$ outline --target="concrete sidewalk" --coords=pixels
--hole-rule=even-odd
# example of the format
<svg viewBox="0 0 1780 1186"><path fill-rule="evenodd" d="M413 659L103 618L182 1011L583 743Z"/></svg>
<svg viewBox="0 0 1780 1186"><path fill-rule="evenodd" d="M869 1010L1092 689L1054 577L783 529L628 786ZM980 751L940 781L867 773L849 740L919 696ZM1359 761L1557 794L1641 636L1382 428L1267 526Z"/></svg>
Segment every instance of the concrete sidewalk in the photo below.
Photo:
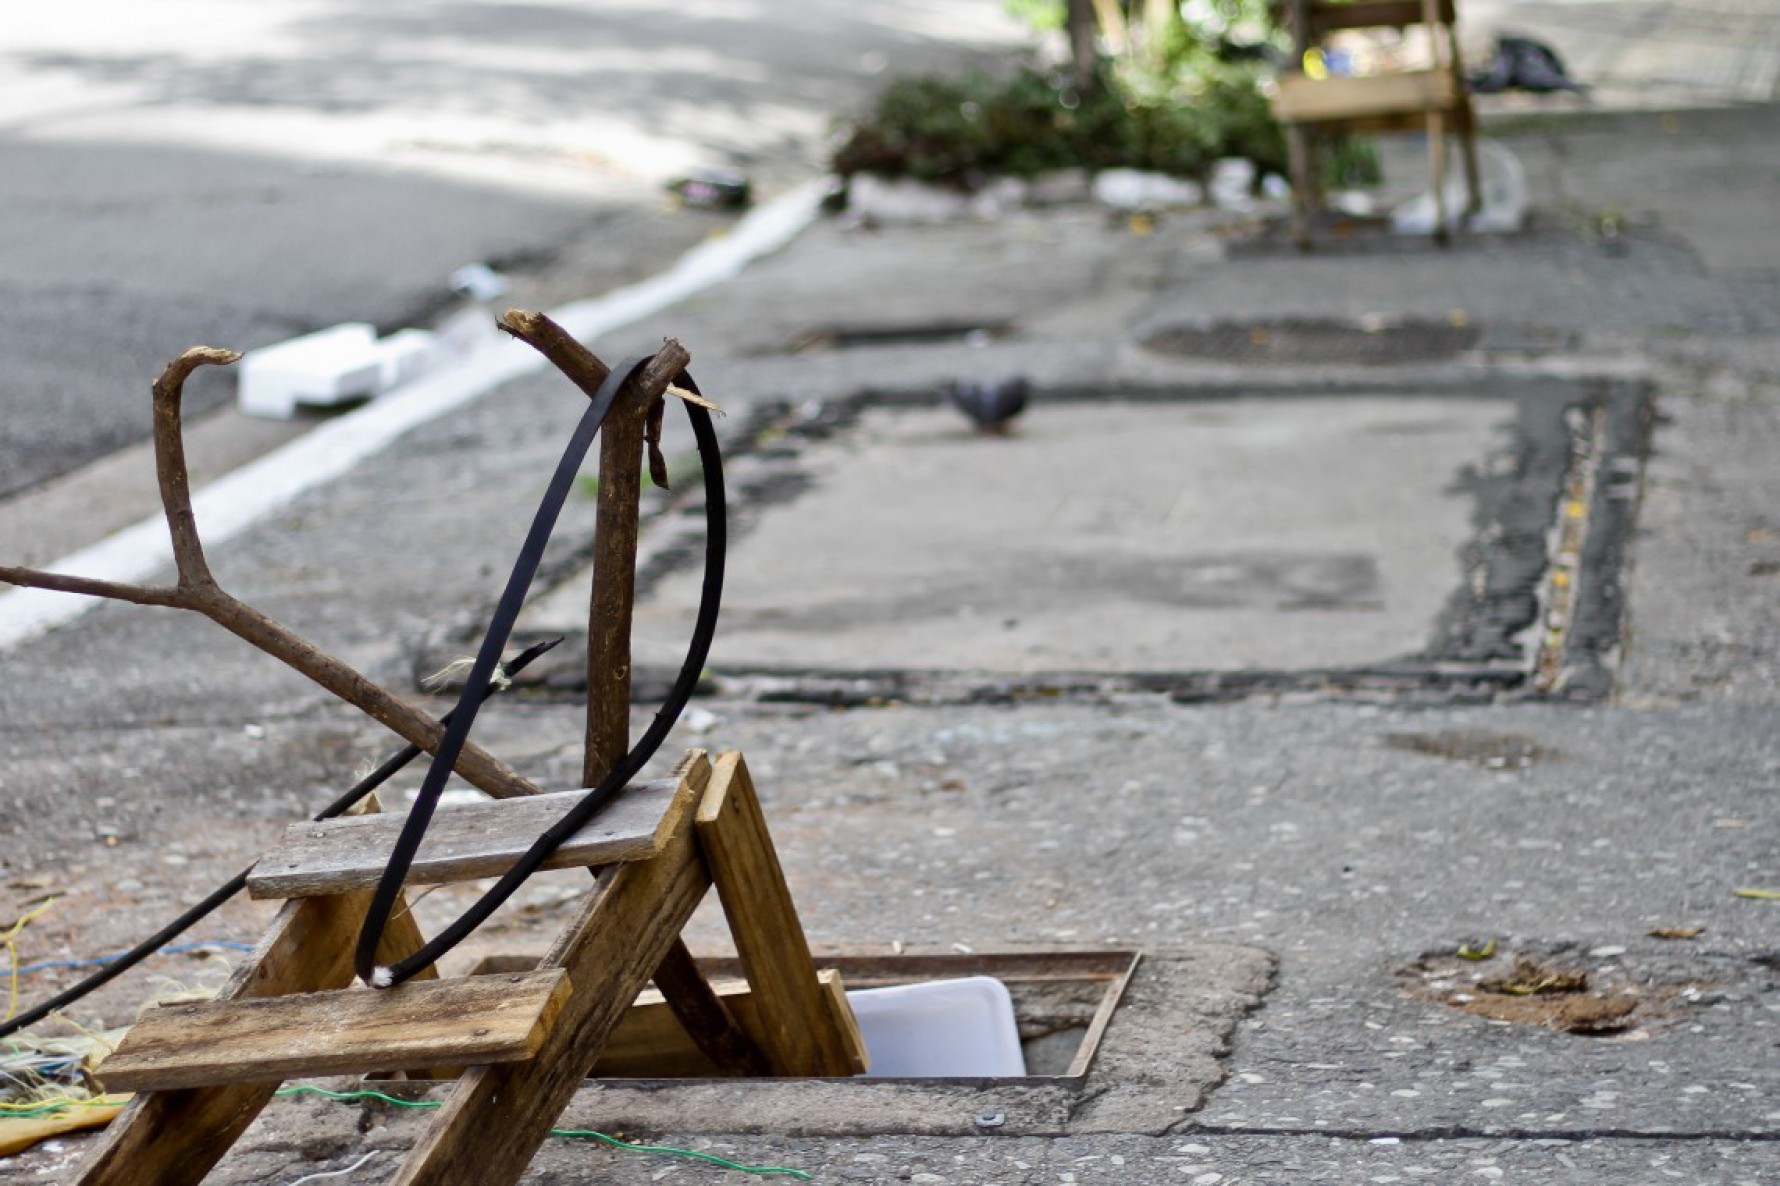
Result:
<svg viewBox="0 0 1780 1186"><path fill-rule="evenodd" d="M1780 124L1758 109L1536 124L1505 139L1528 165L1540 216L1525 236L1304 258L1226 253L1249 228L1210 213L1164 219L1146 236L1080 208L980 225L854 233L826 223L762 266L597 348L609 358L674 333L729 416L736 577L709 698L674 742L746 751L813 943L829 953L1119 949L1144 956L1087 1077L994 1084L589 1087L564 1122L860 1183L1769 1182L1780 1178L1780 913L1737 889L1780 887L1773 797L1780 782L1780 523L1780 309L1772 178ZM165 612L106 606L65 631L0 656L6 893L68 893L27 935L31 960L113 950L231 871L387 739L212 627ZM558 379L518 382L297 505L213 558L227 586L379 678L397 684L475 635L580 400ZM283 1182L376 1155L352 1180L384 1181L425 1116L311 1100L276 1102L212 1181ZM527 773L567 786L579 764L580 713L559 667L558 692L494 703L479 736ZM694 564L691 503L658 495L644 541L649 657L672 653ZM980 438L934 409L937 381L1017 371L1042 394L1012 439ZM551 1141L527 1182L709 1180L717 1169ZM546 877L478 939L477 952L539 950L573 907L580 884ZM1488 985L1585 972L1592 1014ZM67 1181L85 1142L74 1138L7 1163L20 1180ZM848 330L931 330L941 322L981 327L955 340L847 347ZM586 556L590 512L583 503L549 563L565 583ZM1692 190L1642 178L1709 174L1715 225L1695 235ZM1609 180L1628 234L1603 244L1586 216ZM128 980L77 1019L123 1021L144 989ZM203 937L251 938L265 911L240 904ZM427 928L452 915L464 895L442 890L417 910ZM540 630L581 595L563 589L534 608ZM1413 362L1360 362L1381 335ZM716 918L700 916L694 949L722 943ZM1487 938L1497 954L1474 965L1454 953Z"/></svg>

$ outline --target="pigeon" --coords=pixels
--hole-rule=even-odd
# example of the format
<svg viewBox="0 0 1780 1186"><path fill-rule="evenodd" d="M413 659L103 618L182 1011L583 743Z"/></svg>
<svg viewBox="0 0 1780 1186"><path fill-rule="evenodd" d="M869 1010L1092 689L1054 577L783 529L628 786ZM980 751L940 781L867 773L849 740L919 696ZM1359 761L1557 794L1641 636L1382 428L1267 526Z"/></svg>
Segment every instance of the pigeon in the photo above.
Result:
<svg viewBox="0 0 1780 1186"><path fill-rule="evenodd" d="M1026 408L1032 389L1030 381L1023 375L1010 375L981 380L951 380L941 388L947 400L970 419L980 433L1005 434L1009 429L1010 422Z"/></svg>

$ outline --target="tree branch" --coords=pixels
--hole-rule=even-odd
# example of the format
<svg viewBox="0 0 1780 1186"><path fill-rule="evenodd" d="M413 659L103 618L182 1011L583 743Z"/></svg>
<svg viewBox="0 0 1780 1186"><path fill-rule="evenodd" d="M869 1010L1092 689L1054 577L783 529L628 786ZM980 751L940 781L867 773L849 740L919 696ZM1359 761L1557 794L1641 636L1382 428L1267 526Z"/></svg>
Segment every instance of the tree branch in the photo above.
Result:
<svg viewBox="0 0 1780 1186"><path fill-rule="evenodd" d="M153 433L156 468L162 503L171 538L181 588L214 587L197 529L190 498L189 473L184 453L181 407L185 380L201 365L230 365L242 357L238 352L204 346L192 347L168 365L153 386Z"/></svg>
<svg viewBox="0 0 1780 1186"><path fill-rule="evenodd" d="M26 567L0 566L0 583L195 611L290 667L428 753L436 750L444 734L444 726L339 660L220 588L209 571L193 513L183 443L181 406L184 382L199 366L232 364L240 354L210 347L193 347L169 364L154 386L154 447L161 500L171 536L179 583L174 587L143 586L54 573ZM467 742L454 768L459 775L497 799L540 793L540 788L478 746Z"/></svg>

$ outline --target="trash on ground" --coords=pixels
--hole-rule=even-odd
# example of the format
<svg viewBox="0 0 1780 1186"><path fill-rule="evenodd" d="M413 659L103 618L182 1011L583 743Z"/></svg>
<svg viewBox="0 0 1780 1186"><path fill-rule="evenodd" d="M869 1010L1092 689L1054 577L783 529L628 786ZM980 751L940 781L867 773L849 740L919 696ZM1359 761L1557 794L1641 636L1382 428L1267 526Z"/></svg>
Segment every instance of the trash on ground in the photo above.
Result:
<svg viewBox="0 0 1780 1186"><path fill-rule="evenodd" d="M1205 190L1193 181L1160 173L1121 168L1104 170L1094 176L1091 187L1093 199L1103 206L1122 211L1140 211L1197 206L1205 200Z"/></svg>
<svg viewBox="0 0 1780 1186"><path fill-rule="evenodd" d="M1651 937L1666 940L1689 940L1697 938L1705 932L1704 926L1686 926L1678 927L1655 928L1646 933Z"/></svg>
<svg viewBox="0 0 1780 1186"><path fill-rule="evenodd" d="M478 262L466 265L453 271L448 279L450 290L457 296L477 301L493 301L507 294L511 286L507 278L486 264Z"/></svg>
<svg viewBox="0 0 1780 1186"><path fill-rule="evenodd" d="M670 183L668 188L677 195L684 205L695 208L732 210L746 208L751 202L751 183L748 175L738 170L709 168L692 171L690 175Z"/></svg>
<svg viewBox="0 0 1780 1186"><path fill-rule="evenodd" d="M1514 154L1500 143L1481 139L1476 142L1479 168L1480 209L1467 219L1464 211L1469 197L1463 168L1448 168L1445 181L1448 229L1467 229L1475 233L1512 234L1524 228L1529 208L1528 190L1523 166ZM1436 214L1432 191L1425 192L1397 206L1391 213L1392 230L1405 235L1427 235L1433 231Z"/></svg>
<svg viewBox="0 0 1780 1186"><path fill-rule="evenodd" d="M421 329L404 329L380 339L370 323L350 322L250 351L242 357L237 404L246 415L275 419L291 419L301 409L326 409L373 398L423 375L435 361L436 335Z"/></svg>

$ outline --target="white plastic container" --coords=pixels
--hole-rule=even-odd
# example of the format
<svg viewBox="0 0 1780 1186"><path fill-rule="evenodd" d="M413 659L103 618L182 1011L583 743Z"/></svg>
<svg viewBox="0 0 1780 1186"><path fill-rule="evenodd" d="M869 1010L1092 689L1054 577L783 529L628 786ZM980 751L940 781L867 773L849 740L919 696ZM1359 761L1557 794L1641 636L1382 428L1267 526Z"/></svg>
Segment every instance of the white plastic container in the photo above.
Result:
<svg viewBox="0 0 1780 1186"><path fill-rule="evenodd" d="M864 1077L1023 1077L1026 1071L1010 994L1001 982L985 975L960 979L847 991L869 1055L870 1069Z"/></svg>

